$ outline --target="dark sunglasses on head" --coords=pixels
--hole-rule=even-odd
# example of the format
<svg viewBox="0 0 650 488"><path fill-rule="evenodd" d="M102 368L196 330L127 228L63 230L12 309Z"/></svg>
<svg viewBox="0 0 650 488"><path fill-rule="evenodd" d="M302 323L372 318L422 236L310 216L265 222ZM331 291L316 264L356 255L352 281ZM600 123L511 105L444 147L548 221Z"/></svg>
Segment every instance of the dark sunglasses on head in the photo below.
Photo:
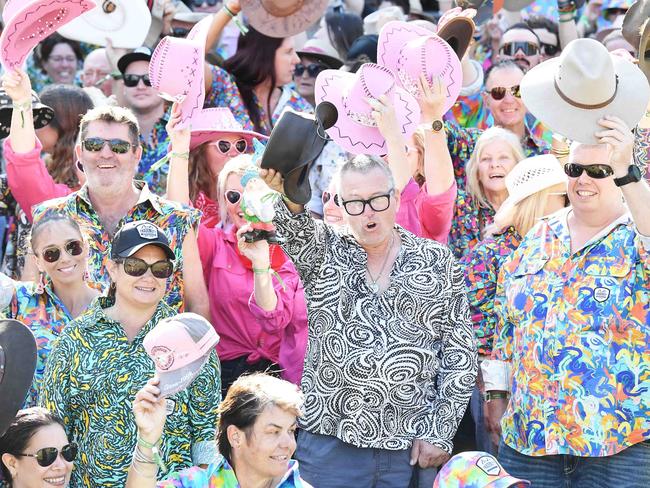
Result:
<svg viewBox="0 0 650 488"><path fill-rule="evenodd" d="M226 191L225 195L228 202L234 205L238 203L241 197L241 193L239 191L233 190L228 190L230 191Z"/></svg>
<svg viewBox="0 0 650 488"><path fill-rule="evenodd" d="M294 72L295 76L299 77L302 76L306 69L309 77L315 78L322 71L327 68L322 65L317 63L313 63L306 66L302 64L296 64Z"/></svg>
<svg viewBox="0 0 650 488"><path fill-rule="evenodd" d="M173 262L169 260L161 260L150 264L139 258L131 257L119 258L116 262L122 262L125 273L136 278L142 276L150 269L153 276L160 279L164 279L168 278L172 275L174 268Z"/></svg>
<svg viewBox="0 0 650 488"><path fill-rule="evenodd" d="M500 48L500 52L508 56L515 56L516 53L521 50L526 56L539 54L539 46L533 43L526 41L522 42L512 42L506 43Z"/></svg>
<svg viewBox="0 0 650 488"><path fill-rule="evenodd" d="M41 253L43 260L49 263L53 263L58 261L61 256L61 249L57 246L48 246L43 249ZM83 242L79 240L71 240L64 245L65 251L71 256L79 256L83 251Z"/></svg>
<svg viewBox="0 0 650 488"><path fill-rule="evenodd" d="M129 142L121 139L110 139L110 140L97 137L84 139L82 142L84 148L89 151L94 152L98 152L102 150L105 144L108 144L111 151L118 154L126 154L133 145Z"/></svg>
<svg viewBox="0 0 650 488"><path fill-rule="evenodd" d="M18 455L35 458L38 464L42 467L47 467L54 463L60 453L64 460L70 463L74 461L78 452L78 446L74 443L70 443L62 448L59 452L58 448L50 447L40 449L34 454L29 454L23 453Z"/></svg>
<svg viewBox="0 0 650 488"><path fill-rule="evenodd" d="M343 201L342 204L346 212L347 213L352 216L357 216L363 214L367 204L374 212L382 212L388 209L390 205L390 199L395 189L391 189L388 193L376 196L369 199L358 199Z"/></svg>
<svg viewBox="0 0 650 488"><path fill-rule="evenodd" d="M328 202L333 198L333 202L336 206L340 206L340 204L338 194L333 194L329 192L325 191L322 194L322 202L324 205Z"/></svg>
<svg viewBox="0 0 650 488"><path fill-rule="evenodd" d="M571 178L577 178L581 176L583 172L586 172L588 176L594 179L602 179L613 175L614 173L612 167L606 164L599 164L583 165L572 163L568 163L564 165L564 172Z"/></svg>
<svg viewBox="0 0 650 488"><path fill-rule="evenodd" d="M506 95L508 90L514 97L519 98L521 97L520 90L520 85L516 85L511 87L494 87L490 90L486 90L494 100L502 100Z"/></svg>
<svg viewBox="0 0 650 488"><path fill-rule="evenodd" d="M240 154L244 154L248 147L247 141L244 139L240 139L232 143L227 140L219 140L211 144L215 145L222 154L226 154L230 151L232 146L234 145L236 151Z"/></svg>
<svg viewBox="0 0 650 488"><path fill-rule="evenodd" d="M542 43L541 45L541 49L545 55L550 56L554 56L558 53L560 49L557 45L548 44L546 43Z"/></svg>
<svg viewBox="0 0 650 488"><path fill-rule="evenodd" d="M136 87L141 79L146 87L152 87L151 82L148 74L141 75L129 74L124 74L123 77L124 85L128 87Z"/></svg>

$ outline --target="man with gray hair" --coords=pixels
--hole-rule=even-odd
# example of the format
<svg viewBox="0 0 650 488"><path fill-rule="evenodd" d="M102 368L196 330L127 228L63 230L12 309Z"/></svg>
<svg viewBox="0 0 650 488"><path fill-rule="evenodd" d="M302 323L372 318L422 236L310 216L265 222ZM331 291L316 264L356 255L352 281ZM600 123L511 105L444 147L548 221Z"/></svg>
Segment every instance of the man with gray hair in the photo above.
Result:
<svg viewBox="0 0 650 488"><path fill-rule="evenodd" d="M309 337L302 381L305 403L296 453L304 479L316 487L343 487L408 486L416 464L425 469L441 465L452 452L452 439L470 398L476 375L477 359L461 271L448 248L432 240L417 237L394 223L400 200L390 169L378 158L361 155L341 166L337 190L346 226L336 229L312 218L301 206L284 199L276 204L275 226L286 241L283 247L296 266L304 285L308 309ZM283 178L273 170L259 170L269 187L283 192ZM432 470L426 469L419 484L432 486Z"/></svg>

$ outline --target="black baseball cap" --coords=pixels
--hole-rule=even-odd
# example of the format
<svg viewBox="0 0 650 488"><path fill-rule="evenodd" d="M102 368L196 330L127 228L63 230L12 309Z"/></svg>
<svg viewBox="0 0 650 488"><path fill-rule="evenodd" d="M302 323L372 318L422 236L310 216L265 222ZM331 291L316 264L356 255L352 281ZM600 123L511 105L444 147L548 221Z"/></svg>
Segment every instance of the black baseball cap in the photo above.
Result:
<svg viewBox="0 0 650 488"><path fill-rule="evenodd" d="M175 260L175 255L169 245L169 241L163 230L150 222L146 221L133 221L122 226L115 235L111 244L111 259L130 257L142 248L148 245L154 245L162 249L170 260Z"/></svg>
<svg viewBox="0 0 650 488"><path fill-rule="evenodd" d="M117 65L119 71L124 75L127 68L131 63L138 61L150 61L152 56L152 52L150 48L146 46L141 47L137 48L133 51L124 55L118 60Z"/></svg>

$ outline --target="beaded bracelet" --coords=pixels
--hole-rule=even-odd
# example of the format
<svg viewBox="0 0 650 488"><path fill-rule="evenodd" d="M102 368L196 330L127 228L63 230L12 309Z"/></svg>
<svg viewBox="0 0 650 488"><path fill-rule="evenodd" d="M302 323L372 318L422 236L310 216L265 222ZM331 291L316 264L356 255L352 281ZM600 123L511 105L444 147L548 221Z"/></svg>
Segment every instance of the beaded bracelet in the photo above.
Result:
<svg viewBox="0 0 650 488"><path fill-rule="evenodd" d="M237 15L235 14L224 4L223 9L227 14L233 21L243 35L247 34L249 30L246 26L242 24Z"/></svg>

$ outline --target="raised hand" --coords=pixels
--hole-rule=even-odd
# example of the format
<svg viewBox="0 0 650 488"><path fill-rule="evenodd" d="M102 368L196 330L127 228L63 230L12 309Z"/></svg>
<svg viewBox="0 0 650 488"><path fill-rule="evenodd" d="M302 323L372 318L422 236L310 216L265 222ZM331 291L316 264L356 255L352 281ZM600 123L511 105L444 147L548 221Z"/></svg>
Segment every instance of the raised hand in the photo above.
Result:
<svg viewBox="0 0 650 488"><path fill-rule="evenodd" d="M445 90L442 78L438 76L433 78L433 82L431 87L424 75L420 75L418 82L418 87L421 95L418 101L421 111L421 124L429 124L436 120L441 120L444 114Z"/></svg>
<svg viewBox="0 0 650 488"><path fill-rule="evenodd" d="M610 158L609 162L614 170L616 177L621 177L627 174L628 168L633 160L633 155L634 137L630 129L620 117L611 116L605 116L597 122L605 129L594 133L600 144L607 144L610 149L609 154Z"/></svg>
<svg viewBox="0 0 650 488"><path fill-rule="evenodd" d="M372 115L382 136L388 140L397 138L401 140L402 136L394 107L386 96L382 96L377 99L367 99L367 103L372 107Z"/></svg>
<svg viewBox="0 0 650 488"><path fill-rule="evenodd" d="M171 115L166 127L171 143L172 151L176 153L184 153L189 151L191 136L191 130L189 127L183 128L179 128L178 125L181 120L181 110L179 102L175 102L172 106Z"/></svg>
<svg viewBox="0 0 650 488"><path fill-rule="evenodd" d="M268 268L270 264L269 255L269 245L267 241L261 240L250 243L245 241L243 234L253 230L253 228L249 223L241 227L237 232L238 247L242 255L249 259L255 269L263 269Z"/></svg>
<svg viewBox="0 0 650 488"><path fill-rule="evenodd" d="M260 169L259 172L260 178L265 182L268 187L277 192L284 195L283 178L280 172L273 169Z"/></svg>
<svg viewBox="0 0 650 488"><path fill-rule="evenodd" d="M133 411L139 435L145 441L152 444L156 444L162 435L167 415L166 410L166 403L164 398L160 397L160 391L158 387L159 380L155 377L148 381L145 385L136 395L133 404Z"/></svg>
<svg viewBox="0 0 650 488"><path fill-rule="evenodd" d="M16 69L3 75L2 80L2 84L3 88L14 104L31 100L31 84L28 76L23 70Z"/></svg>

